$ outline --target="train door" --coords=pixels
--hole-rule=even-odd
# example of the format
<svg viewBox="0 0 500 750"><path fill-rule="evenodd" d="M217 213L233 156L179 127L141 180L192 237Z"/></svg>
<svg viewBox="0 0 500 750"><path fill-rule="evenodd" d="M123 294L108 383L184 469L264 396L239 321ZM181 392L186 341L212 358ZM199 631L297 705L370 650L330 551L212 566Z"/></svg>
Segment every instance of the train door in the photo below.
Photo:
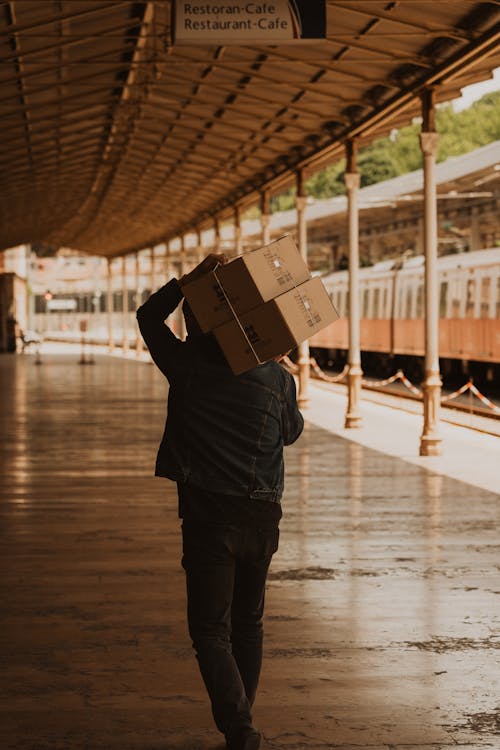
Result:
<svg viewBox="0 0 500 750"><path fill-rule="evenodd" d="M459 270L450 273L449 282L449 317L454 318L463 318L465 314L465 293L466 289L464 272Z"/></svg>

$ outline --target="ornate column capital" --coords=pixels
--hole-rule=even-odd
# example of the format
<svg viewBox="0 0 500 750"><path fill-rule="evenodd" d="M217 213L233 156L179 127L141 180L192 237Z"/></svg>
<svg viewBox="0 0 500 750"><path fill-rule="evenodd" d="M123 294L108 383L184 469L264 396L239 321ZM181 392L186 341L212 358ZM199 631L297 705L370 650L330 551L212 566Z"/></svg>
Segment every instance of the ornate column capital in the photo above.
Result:
<svg viewBox="0 0 500 750"><path fill-rule="evenodd" d="M295 203L297 211L303 211L306 209L307 205L307 197L305 196L296 196Z"/></svg>
<svg viewBox="0 0 500 750"><path fill-rule="evenodd" d="M434 131L429 132L421 132L419 135L420 146L422 151L424 155L436 155L437 151L439 138L439 134Z"/></svg>
<svg viewBox="0 0 500 750"><path fill-rule="evenodd" d="M344 180L347 190L349 191L358 189L360 185L360 176L359 172L344 172Z"/></svg>

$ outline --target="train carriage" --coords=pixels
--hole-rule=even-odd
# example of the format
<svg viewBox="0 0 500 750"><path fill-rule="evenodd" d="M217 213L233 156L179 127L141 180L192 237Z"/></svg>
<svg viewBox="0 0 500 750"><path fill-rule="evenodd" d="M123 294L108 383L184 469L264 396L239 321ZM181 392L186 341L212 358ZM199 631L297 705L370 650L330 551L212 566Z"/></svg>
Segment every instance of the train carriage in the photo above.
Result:
<svg viewBox="0 0 500 750"><path fill-rule="evenodd" d="M439 352L444 372L458 367L462 371L484 374L490 381L500 366L500 247L445 256L438 259L439 306ZM387 374L393 367L393 358L407 359L409 366L420 375L423 370L423 357L425 352L424 309L424 256L416 256L399 262L385 261L359 271L360 301L360 345L364 357L379 374ZM322 278L340 317L338 321L314 336L309 342L318 361L342 360L348 348L348 318L349 299L347 271L337 271Z"/></svg>

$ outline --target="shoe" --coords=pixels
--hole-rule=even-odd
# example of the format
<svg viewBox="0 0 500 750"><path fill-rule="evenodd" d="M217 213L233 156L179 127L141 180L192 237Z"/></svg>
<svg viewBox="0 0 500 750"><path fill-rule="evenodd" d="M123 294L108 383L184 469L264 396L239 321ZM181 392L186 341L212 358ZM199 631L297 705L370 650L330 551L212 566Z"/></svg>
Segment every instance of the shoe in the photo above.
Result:
<svg viewBox="0 0 500 750"><path fill-rule="evenodd" d="M261 735L257 730L252 727L242 727L234 734L232 734L230 739L227 739L226 750L257 750L260 748L261 740Z"/></svg>

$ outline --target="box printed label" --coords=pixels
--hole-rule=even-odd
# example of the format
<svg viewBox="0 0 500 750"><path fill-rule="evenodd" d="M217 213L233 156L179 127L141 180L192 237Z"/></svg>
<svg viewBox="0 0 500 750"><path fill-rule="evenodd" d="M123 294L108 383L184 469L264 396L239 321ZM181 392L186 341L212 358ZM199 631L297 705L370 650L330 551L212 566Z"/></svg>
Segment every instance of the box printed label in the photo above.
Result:
<svg viewBox="0 0 500 750"><path fill-rule="evenodd" d="M297 289L296 293L294 297L305 319L308 326L312 328L321 323L321 315L315 310L309 297Z"/></svg>
<svg viewBox="0 0 500 750"><path fill-rule="evenodd" d="M270 249L263 253L268 266L274 278L279 285L282 286L292 281L293 283L293 275L287 270L283 260Z"/></svg>
<svg viewBox="0 0 500 750"><path fill-rule="evenodd" d="M249 342L253 345L260 341L260 337L258 333L255 329L253 325L248 325L244 327L244 330Z"/></svg>

